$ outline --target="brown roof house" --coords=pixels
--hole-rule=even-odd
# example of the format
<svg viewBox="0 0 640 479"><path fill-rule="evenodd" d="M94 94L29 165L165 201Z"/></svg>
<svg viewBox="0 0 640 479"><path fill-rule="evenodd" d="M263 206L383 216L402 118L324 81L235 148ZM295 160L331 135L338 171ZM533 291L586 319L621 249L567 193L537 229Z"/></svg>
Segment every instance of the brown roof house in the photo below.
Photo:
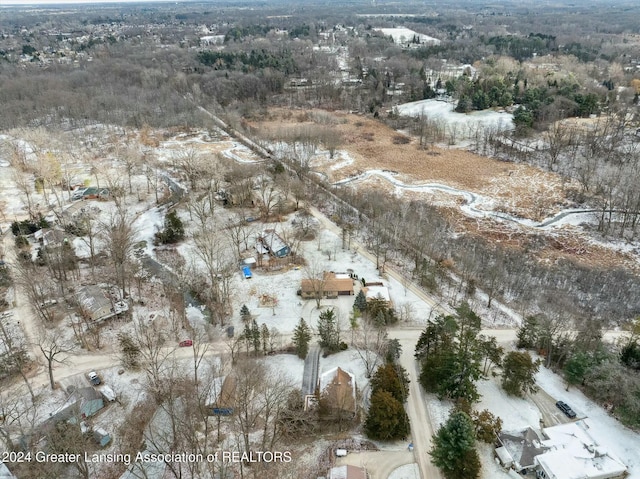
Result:
<svg viewBox="0 0 640 479"><path fill-rule="evenodd" d="M336 367L322 374L319 379L320 404L326 408L327 413L346 419L353 418L356 414L357 409L356 394L356 385L355 376L351 373L339 367Z"/></svg>
<svg viewBox="0 0 640 479"><path fill-rule="evenodd" d="M329 470L328 479L367 479L368 477L367 473L365 468L352 465L343 465L334 467Z"/></svg>
<svg viewBox="0 0 640 479"><path fill-rule="evenodd" d="M324 271L322 279L302 279L301 284L301 297L307 299L313 298L314 299L325 297L326 298L335 298L341 295L354 295L353 280L347 273L337 273Z"/></svg>

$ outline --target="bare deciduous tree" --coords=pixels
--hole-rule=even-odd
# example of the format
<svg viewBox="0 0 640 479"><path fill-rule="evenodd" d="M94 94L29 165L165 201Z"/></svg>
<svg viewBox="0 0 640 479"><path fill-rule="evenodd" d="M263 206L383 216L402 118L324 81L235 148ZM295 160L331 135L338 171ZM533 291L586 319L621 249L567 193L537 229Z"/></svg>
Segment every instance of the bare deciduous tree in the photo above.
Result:
<svg viewBox="0 0 640 479"><path fill-rule="evenodd" d="M134 229L132 225L132 221L126 209L119 209L114 211L108 221L102 225L102 233L107 245L111 260L114 268L116 283L126 296L128 293L129 279L129 274L128 266L130 261L129 258L133 248L134 234Z"/></svg>
<svg viewBox="0 0 640 479"><path fill-rule="evenodd" d="M51 389L55 389L55 384L53 374L53 368L54 364L67 364L67 355L73 351L75 347L64 340L59 333L52 330L42 333L37 340L37 345L44 357L47 363L48 372Z"/></svg>

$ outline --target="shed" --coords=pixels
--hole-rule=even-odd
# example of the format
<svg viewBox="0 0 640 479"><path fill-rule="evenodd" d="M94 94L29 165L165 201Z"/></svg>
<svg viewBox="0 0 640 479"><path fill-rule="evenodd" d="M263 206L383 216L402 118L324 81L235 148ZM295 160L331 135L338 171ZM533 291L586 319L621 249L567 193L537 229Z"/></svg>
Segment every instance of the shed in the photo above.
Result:
<svg viewBox="0 0 640 479"><path fill-rule="evenodd" d="M506 468L510 468L513 464L513 459L511 455L507 449L503 446L504 447L500 447L496 448L495 452L502 465Z"/></svg>
<svg viewBox="0 0 640 479"><path fill-rule="evenodd" d="M116 401L116 395L112 388L106 385L104 385L100 390L100 391L102 395L108 402L112 402Z"/></svg>
<svg viewBox="0 0 640 479"><path fill-rule="evenodd" d="M100 447L104 447L111 442L111 437L108 432L101 428L95 428L92 433L93 437L95 441Z"/></svg>
<svg viewBox="0 0 640 479"><path fill-rule="evenodd" d="M281 237L273 230L265 230L259 238L260 243L274 256L280 258L287 256L291 253L291 249Z"/></svg>
<svg viewBox="0 0 640 479"><path fill-rule="evenodd" d="M250 257L243 259L242 263L250 268L255 268L257 261L255 257Z"/></svg>

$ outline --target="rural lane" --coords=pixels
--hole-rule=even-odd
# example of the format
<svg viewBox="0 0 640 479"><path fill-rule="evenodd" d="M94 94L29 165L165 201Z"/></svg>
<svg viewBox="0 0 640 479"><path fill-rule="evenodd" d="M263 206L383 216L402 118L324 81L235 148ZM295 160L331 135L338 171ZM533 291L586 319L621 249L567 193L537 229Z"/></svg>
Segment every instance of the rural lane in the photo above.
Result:
<svg viewBox="0 0 640 479"><path fill-rule="evenodd" d="M414 448L413 452L415 461L417 463L423 479L438 479L442 477L439 469L433 465L428 454L432 446L432 437L435 432L433 424L425 399L425 395L419 382L418 364L414 357L415 344L421 332L415 329L403 329L397 328L389 331L389 337L399 340L402 347L400 362L407 372L410 380L409 395L406 406L411 425L411 437Z"/></svg>

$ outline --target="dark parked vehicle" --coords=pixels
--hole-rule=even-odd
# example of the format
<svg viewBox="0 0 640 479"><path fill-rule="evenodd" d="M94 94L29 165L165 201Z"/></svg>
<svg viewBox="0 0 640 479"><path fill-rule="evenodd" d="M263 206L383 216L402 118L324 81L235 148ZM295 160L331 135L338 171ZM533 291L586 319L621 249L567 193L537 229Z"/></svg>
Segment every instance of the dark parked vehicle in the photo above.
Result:
<svg viewBox="0 0 640 479"><path fill-rule="evenodd" d="M180 342L179 345L181 347L188 347L193 345L193 341L191 339L187 339Z"/></svg>
<svg viewBox="0 0 640 479"><path fill-rule="evenodd" d="M562 401L556 401L556 406L568 417L572 419L576 417L576 414L568 404Z"/></svg>

